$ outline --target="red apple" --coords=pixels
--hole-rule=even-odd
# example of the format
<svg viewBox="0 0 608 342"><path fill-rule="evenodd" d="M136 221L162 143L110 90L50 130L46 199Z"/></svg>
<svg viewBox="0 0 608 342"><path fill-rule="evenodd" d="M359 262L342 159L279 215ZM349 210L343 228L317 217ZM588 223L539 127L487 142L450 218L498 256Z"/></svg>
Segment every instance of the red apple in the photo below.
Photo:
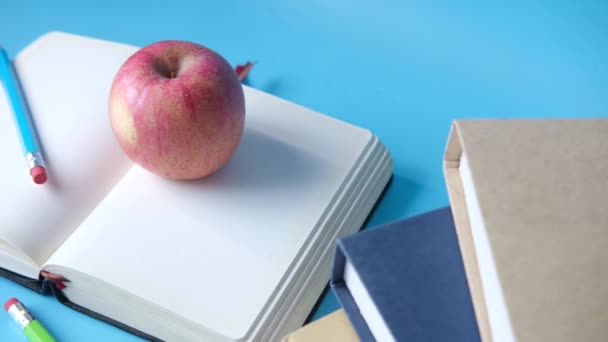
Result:
<svg viewBox="0 0 608 342"><path fill-rule="evenodd" d="M155 174L172 179L197 179L212 174L228 162L239 144L244 129L245 107L243 88L235 71L221 55L208 48L191 42L170 40L157 42L139 49L125 61L116 74L112 84L109 100L109 110L111 126L120 146L131 160Z"/></svg>

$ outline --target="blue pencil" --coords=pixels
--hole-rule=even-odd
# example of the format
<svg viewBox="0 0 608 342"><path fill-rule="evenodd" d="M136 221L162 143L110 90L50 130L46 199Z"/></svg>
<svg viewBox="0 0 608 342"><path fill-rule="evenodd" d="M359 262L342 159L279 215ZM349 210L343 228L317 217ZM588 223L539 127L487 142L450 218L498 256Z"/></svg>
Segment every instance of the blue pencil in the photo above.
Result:
<svg viewBox="0 0 608 342"><path fill-rule="evenodd" d="M3 84L14 115L18 131L21 137L22 144L30 174L36 184L44 184L47 180L47 176L45 164L42 156L40 146L29 111L25 96L21 87L15 70L4 49L0 45L0 80Z"/></svg>

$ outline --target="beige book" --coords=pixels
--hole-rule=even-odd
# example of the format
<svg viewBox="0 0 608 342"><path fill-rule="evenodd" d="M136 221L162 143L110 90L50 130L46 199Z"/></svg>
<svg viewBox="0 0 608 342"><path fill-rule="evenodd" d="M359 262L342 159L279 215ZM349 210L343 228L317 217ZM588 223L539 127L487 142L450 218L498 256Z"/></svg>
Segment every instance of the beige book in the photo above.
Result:
<svg viewBox="0 0 608 342"><path fill-rule="evenodd" d="M358 342L359 340L354 329L351 325L345 312L341 309L340 309L322 318L304 326L296 331L284 337L282 342L320 342L324 341L339 342Z"/></svg>
<svg viewBox="0 0 608 342"><path fill-rule="evenodd" d="M608 119L506 119L502 120L460 120L453 123L445 153L444 168L451 205L481 334L484 341L608 341Z"/></svg>

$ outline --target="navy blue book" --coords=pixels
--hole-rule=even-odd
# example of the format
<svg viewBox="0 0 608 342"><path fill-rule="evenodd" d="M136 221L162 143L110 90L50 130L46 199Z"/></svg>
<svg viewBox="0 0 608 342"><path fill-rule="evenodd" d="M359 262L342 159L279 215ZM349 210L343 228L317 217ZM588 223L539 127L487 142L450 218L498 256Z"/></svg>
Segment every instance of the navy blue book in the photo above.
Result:
<svg viewBox="0 0 608 342"><path fill-rule="evenodd" d="M348 236L338 240L332 275L331 286L357 333L362 341L481 341L450 208L444 207L427 213Z"/></svg>

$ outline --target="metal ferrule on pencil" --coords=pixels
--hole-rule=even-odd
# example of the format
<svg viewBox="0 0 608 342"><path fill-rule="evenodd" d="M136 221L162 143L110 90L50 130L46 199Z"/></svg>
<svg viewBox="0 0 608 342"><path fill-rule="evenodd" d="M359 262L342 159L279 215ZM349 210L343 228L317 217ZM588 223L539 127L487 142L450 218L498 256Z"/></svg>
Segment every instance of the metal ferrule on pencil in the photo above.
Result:
<svg viewBox="0 0 608 342"><path fill-rule="evenodd" d="M26 158L29 171L30 170L37 166L40 166L45 167L45 164L43 159L41 153L37 152L30 152L26 154Z"/></svg>
<svg viewBox="0 0 608 342"><path fill-rule="evenodd" d="M35 320L31 313L25 308L23 304L19 303L13 303L8 310L8 312L19 325L24 328L30 323Z"/></svg>

